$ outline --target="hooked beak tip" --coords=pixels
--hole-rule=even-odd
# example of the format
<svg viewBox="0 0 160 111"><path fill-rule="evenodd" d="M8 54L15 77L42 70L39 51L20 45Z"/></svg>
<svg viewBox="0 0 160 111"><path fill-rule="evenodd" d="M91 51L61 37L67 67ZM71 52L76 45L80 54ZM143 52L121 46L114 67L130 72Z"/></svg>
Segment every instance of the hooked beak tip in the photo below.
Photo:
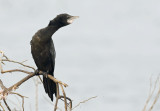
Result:
<svg viewBox="0 0 160 111"><path fill-rule="evenodd" d="M79 18L79 16L75 16L75 18Z"/></svg>

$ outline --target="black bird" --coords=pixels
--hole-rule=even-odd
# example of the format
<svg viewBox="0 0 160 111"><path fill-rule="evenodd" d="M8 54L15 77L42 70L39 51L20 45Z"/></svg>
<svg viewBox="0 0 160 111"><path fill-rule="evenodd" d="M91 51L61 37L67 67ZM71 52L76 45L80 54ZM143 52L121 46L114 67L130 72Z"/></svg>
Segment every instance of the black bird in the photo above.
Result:
<svg viewBox="0 0 160 111"><path fill-rule="evenodd" d="M55 60L56 52L55 54L55 49L52 38L51 38L54 33L60 28L64 26L68 25L72 23L74 19L78 18L78 16L72 16L68 14L59 14L61 15L57 15L54 19L49 22L48 26L42 29L38 30L32 38L31 42L31 51L32 55L37 67L38 67L37 72L38 74L38 71L42 71L46 72L46 73L54 76ZM55 82L54 82L48 78L44 76L43 77L43 83L45 91L53 102L53 94L57 95L56 94L56 86Z"/></svg>

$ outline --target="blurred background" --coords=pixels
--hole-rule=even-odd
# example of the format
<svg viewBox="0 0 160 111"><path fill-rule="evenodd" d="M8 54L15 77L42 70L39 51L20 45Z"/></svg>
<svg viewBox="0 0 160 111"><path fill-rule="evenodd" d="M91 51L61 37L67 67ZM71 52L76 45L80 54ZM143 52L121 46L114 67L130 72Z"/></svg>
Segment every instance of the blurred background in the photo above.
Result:
<svg viewBox="0 0 160 111"><path fill-rule="evenodd" d="M36 67L31 55L30 40L37 30L47 26L50 20L52 20L57 14L66 13L73 15L80 16L73 24L62 28L56 32L52 38L54 42L56 50L56 60L55 77L69 85L69 87L65 89L66 93L73 101L73 106L84 100L97 95L98 97L85 103L80 105L79 107L74 110L79 111L138 111L142 109L148 96L150 80L151 75L157 76L160 72L160 13L159 0L81 0L0 0L0 50L4 51L9 58L14 60L21 61L28 60L26 64ZM24 83L16 92L29 97L29 99L25 99L25 109L29 111L35 111L35 86L32 78L30 80ZM44 91L42 83L39 87L39 111L53 111L53 106L47 101L51 101ZM17 81L26 76L24 73L13 73L12 74L0 75L0 78L7 87L9 87ZM13 108L17 106L12 103L18 99L13 96L8 96L8 100ZM14 64L8 64L4 69L22 68L21 66L17 66ZM158 110L160 106L154 107L154 111Z"/></svg>

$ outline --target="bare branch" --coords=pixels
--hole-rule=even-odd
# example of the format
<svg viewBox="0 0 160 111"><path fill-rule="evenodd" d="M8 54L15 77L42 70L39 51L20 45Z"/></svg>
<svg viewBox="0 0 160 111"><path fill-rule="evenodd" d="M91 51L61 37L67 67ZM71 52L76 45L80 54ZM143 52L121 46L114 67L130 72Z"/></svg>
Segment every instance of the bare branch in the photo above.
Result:
<svg viewBox="0 0 160 111"><path fill-rule="evenodd" d="M59 99L59 86L57 82L56 84L57 92L55 105L54 110L55 111L57 110L58 101Z"/></svg>
<svg viewBox="0 0 160 111"><path fill-rule="evenodd" d="M73 110L81 104L86 102L92 99L97 97L98 96L93 96L95 97L92 97L88 99L83 101L78 104L73 108L71 109Z"/></svg>
<svg viewBox="0 0 160 111"><path fill-rule="evenodd" d="M29 98L18 93L12 92L10 93L13 94L14 94L22 98Z"/></svg>
<svg viewBox="0 0 160 111"><path fill-rule="evenodd" d="M29 98L18 93L11 92L11 94L15 94L22 98L22 107L23 111L24 111L24 98Z"/></svg>
<svg viewBox="0 0 160 111"><path fill-rule="evenodd" d="M1 80L0 78L0 86L2 89L6 89L6 87L4 86L2 81Z"/></svg>
<svg viewBox="0 0 160 111"><path fill-rule="evenodd" d="M60 83L60 85L64 98L65 110L66 111L67 111L67 104L66 95L62 85Z"/></svg>
<svg viewBox="0 0 160 111"><path fill-rule="evenodd" d="M159 88L155 98L150 108L149 107L149 111L151 111L156 103L160 95L160 85L159 83ZM159 77L158 78L159 80Z"/></svg>
<svg viewBox="0 0 160 111"><path fill-rule="evenodd" d="M22 83L23 83L32 77L36 75L33 73L29 73L31 74L27 76L12 86L7 89L10 91L17 89Z"/></svg>
<svg viewBox="0 0 160 111"><path fill-rule="evenodd" d="M69 108L70 106L70 111L72 110L72 100L68 97L65 98L70 102L66 105L70 105ZM64 96L60 96L59 99L64 98ZM62 101L64 101L63 99Z"/></svg>
<svg viewBox="0 0 160 111"><path fill-rule="evenodd" d="M7 103L5 99L3 99L4 102L8 110L11 111L11 110Z"/></svg>
<svg viewBox="0 0 160 111"><path fill-rule="evenodd" d="M150 84L149 95L146 101L146 103L142 111L146 111L146 108L154 93L157 85L157 83L159 80L159 76L158 76L154 84L153 91L152 88L152 76L150 79Z"/></svg>
<svg viewBox="0 0 160 111"><path fill-rule="evenodd" d="M28 74L32 74L29 72L24 70L18 69L12 69L14 70L10 70L2 71L1 69L1 72L2 74L7 73L18 72L22 72Z"/></svg>
<svg viewBox="0 0 160 111"><path fill-rule="evenodd" d="M58 80L51 75L49 74L47 74L48 79L49 78L55 82L56 83L62 84L64 87L67 87L68 85ZM45 72L41 71L39 71L39 74L42 75L46 74Z"/></svg>
<svg viewBox="0 0 160 111"><path fill-rule="evenodd" d="M4 65L3 61L5 61L19 64L23 66L34 70L35 72L35 68L28 65L22 64L27 61L27 60L20 62L16 62L18 61L11 60L6 56L4 54L1 50L0 52L2 55L2 56L0 59L0 67L1 73L14 72L18 71L19 72L24 72L25 74L25 71L23 70L17 69L13 70L3 71L1 64L2 62ZM40 76L38 76L41 82L42 82L42 78L41 80ZM1 59L4 57L5 57L5 59Z"/></svg>
<svg viewBox="0 0 160 111"><path fill-rule="evenodd" d="M35 72L35 68L24 64L23 65L24 61L20 62L14 61L15 60L6 59L2 59L2 61L5 61L15 63L22 65L22 66L30 68L34 70Z"/></svg>
<svg viewBox="0 0 160 111"><path fill-rule="evenodd" d="M35 96L35 111L38 111L38 79L37 77L35 81L34 79L35 83L36 90L35 93L36 93Z"/></svg>
<svg viewBox="0 0 160 111"><path fill-rule="evenodd" d="M39 75L38 76L39 80L40 78L41 83L43 83L43 81Z"/></svg>
<svg viewBox="0 0 160 111"><path fill-rule="evenodd" d="M3 111L5 111L5 110L1 103L0 104L0 105Z"/></svg>
<svg viewBox="0 0 160 111"><path fill-rule="evenodd" d="M33 67L23 64L23 62L19 62L12 60L8 59L8 57L4 55L5 54L1 51L0 50L1 55L0 60L0 69L2 74L7 73L18 72L22 72L28 74L28 75L13 85L8 88L6 88L3 84L1 80L0 81L0 85L2 89L1 93L0 94L1 95L2 95L4 102L8 109L10 111L10 109L8 105L5 100L6 95L11 94L15 94L21 97L22 99L22 107L23 111L24 111L24 98L25 96L20 95L22 94L11 92L14 90L15 90L22 84L26 81L34 76L37 76L35 72L35 69ZM39 75L38 76L42 83L42 78L41 80L40 75L46 76L47 77L52 80L56 83L57 91L57 95L56 102L54 110L55 111L57 110L58 100L62 98L64 98L65 110L66 111L67 111L67 100L71 101L70 102L69 105L70 103L70 111L72 108L72 100L70 98L66 97L66 96L63 86L65 87L69 86L68 85L58 80L51 75L50 74L46 74L46 72L40 71L38 73ZM30 68L34 70L34 72L29 72L25 70L20 69L16 69L8 70L4 71L2 67L3 62L5 62L5 61L19 64L25 67ZM64 96L60 96L59 91L59 85L60 85L63 95ZM1 59L4 57L6 59Z"/></svg>
<svg viewBox="0 0 160 111"><path fill-rule="evenodd" d="M145 105L142 111L152 111L153 109L153 108L157 102L159 98L160 94L160 77L159 79L160 76L160 75L159 75L156 80L154 84L153 89L152 88L152 82L150 78L150 80L151 84L150 82L150 88L149 97L148 97ZM147 110L147 107L149 103L149 101L151 105ZM157 91L157 94L155 94L155 91ZM153 97L153 102L152 100ZM158 88L157 86L158 84Z"/></svg>

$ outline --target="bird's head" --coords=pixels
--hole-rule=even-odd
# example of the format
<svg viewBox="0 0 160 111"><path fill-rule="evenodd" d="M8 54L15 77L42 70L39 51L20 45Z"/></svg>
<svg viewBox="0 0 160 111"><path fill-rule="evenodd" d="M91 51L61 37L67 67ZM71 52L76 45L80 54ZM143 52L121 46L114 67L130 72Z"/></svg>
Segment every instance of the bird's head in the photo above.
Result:
<svg viewBox="0 0 160 111"><path fill-rule="evenodd" d="M68 14L61 14L57 15L51 22L50 20L49 26L50 26L54 25L52 26L58 25L56 26L62 27L70 24L73 23L74 20L80 17L78 16L72 16Z"/></svg>

